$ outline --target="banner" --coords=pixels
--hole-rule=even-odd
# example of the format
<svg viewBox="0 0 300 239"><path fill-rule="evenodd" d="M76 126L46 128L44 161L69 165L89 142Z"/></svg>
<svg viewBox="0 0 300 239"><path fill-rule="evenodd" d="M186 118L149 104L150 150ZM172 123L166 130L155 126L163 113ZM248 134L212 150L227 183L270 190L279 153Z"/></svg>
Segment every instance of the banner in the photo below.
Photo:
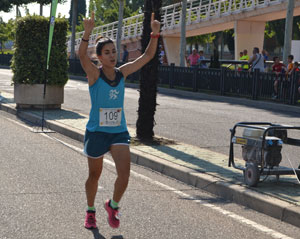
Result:
<svg viewBox="0 0 300 239"><path fill-rule="evenodd" d="M49 36L48 47L47 64L47 71L49 68L49 62L51 49L52 43L53 34L55 21L56 12L58 0L52 0L51 7L50 19Z"/></svg>

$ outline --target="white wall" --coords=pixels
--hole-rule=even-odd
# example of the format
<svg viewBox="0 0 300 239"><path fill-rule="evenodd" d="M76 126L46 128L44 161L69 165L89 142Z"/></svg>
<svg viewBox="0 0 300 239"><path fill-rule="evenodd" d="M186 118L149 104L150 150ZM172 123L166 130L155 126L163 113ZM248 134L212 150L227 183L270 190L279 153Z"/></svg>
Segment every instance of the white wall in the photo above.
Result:
<svg viewBox="0 0 300 239"><path fill-rule="evenodd" d="M294 61L296 61L300 62L300 40L292 40L291 51L291 53L294 57Z"/></svg>

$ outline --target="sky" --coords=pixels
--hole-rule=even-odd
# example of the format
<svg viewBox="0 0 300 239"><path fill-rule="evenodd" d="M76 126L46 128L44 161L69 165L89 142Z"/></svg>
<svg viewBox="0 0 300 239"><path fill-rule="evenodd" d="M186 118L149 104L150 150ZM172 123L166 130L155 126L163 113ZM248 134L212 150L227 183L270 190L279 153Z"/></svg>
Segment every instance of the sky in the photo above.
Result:
<svg viewBox="0 0 300 239"><path fill-rule="evenodd" d="M65 15L68 19L69 17L70 4L71 0L67 0L64 4L58 4L56 14L57 17L59 12L63 16ZM11 12L7 13L1 11L0 14L0 15L6 23L10 18L13 18L14 19L16 15L16 8L14 7ZM35 3L31 4L28 4L27 7L29 10L29 12L31 15L35 13L35 14L39 15L40 9L40 5ZM50 14L50 4L43 7L43 16L44 16L48 17ZM25 10L22 6L20 9L22 17L23 16L25 15ZM87 5L88 3L90 1L87 1Z"/></svg>

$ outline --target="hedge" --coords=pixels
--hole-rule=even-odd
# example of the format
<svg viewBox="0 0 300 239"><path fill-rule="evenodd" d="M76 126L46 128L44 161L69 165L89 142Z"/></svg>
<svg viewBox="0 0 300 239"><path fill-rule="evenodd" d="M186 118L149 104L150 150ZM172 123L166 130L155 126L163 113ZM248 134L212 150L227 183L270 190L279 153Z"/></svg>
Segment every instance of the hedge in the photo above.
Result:
<svg viewBox="0 0 300 239"><path fill-rule="evenodd" d="M48 49L49 27L49 18L34 15L36 16L28 16L18 19L16 29L16 37L14 47L14 51L11 66L11 68L14 74L12 79L13 83L24 84L43 84L46 76L47 84L50 85L55 85L64 86L68 79L68 68L67 51L66 40L68 25L66 18L56 18L55 23L49 66L48 73L46 68Z"/></svg>

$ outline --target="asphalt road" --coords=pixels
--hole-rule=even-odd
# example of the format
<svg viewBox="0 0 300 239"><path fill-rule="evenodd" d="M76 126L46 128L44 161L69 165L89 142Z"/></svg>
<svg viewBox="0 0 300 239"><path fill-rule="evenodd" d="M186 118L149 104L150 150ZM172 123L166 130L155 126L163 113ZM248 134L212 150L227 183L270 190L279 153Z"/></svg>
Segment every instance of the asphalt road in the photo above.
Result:
<svg viewBox="0 0 300 239"><path fill-rule="evenodd" d="M190 96L184 97L174 94L164 94L158 93L157 102L158 104L155 116L156 125L154 129L156 135L163 136L178 141L205 148L228 155L230 140L230 134L229 129L233 127L236 123L244 121L258 121L300 126L300 107L298 113L293 112L287 108L282 107L274 110L274 106L257 101L245 101L238 98L230 98L223 97L221 100L214 96L206 97L199 95L195 97ZM65 88L65 102L62 107L72 110L75 110L84 114L88 115L90 108L90 101L87 82L75 80L69 80ZM130 88L126 88L125 101L125 110L128 126L134 128L137 120L137 114L139 93L137 89ZM292 162L293 167L298 167L299 163L300 147L288 147L283 148L282 154L283 158L281 165L291 167L289 160ZM13 74L10 70L0 69L0 91L3 90L13 93L13 87L9 85ZM294 136L300 139L300 132L297 133L293 132ZM236 152L239 152L240 147L236 145L237 149ZM237 154L237 158L241 158L241 154Z"/></svg>
<svg viewBox="0 0 300 239"><path fill-rule="evenodd" d="M83 227L86 206L84 186L87 175L87 164L86 159L81 153L83 144L55 133L44 134L31 132L34 127L19 120L10 114L0 111L0 130L1 134L0 147L0 235L1 239L71 238L81 239L94 238L111 238L115 239L128 238L171 239L194 238L250 239L257 238L299 238L300 229L275 219L227 201L223 200L198 189L186 185L157 173L133 164L129 186L121 204L121 227L116 230L111 229L107 224L105 212L103 208L103 202L112 195L113 183L116 177L115 168L109 156L106 157L96 200L97 216L99 230L89 231Z"/></svg>

